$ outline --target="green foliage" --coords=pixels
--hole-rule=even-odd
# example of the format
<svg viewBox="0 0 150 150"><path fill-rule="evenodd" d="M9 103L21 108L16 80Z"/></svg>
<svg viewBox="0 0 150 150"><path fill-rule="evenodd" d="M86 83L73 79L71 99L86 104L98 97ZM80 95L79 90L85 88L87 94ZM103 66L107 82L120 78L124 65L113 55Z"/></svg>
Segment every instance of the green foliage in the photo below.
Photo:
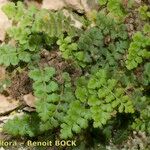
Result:
<svg viewBox="0 0 150 150"><path fill-rule="evenodd" d="M53 127L57 127L59 125L58 120L61 119L62 114L58 112L59 106L60 97L57 93L58 89L59 90L57 82L56 82L52 79L55 74L55 69L53 68L45 67L43 70L37 69L30 71L29 76L30 78L34 80L33 88L34 90L34 94L36 97L37 98L36 103L36 111L40 117L42 122L45 122L41 124L41 130L44 130L49 129Z"/></svg>
<svg viewBox="0 0 150 150"><path fill-rule="evenodd" d="M142 6L140 6L138 10L140 15L141 19L146 20L150 18L150 14L149 7L146 5Z"/></svg>
<svg viewBox="0 0 150 150"><path fill-rule="evenodd" d="M82 128L83 129L84 129L88 127L88 116L89 118L88 112L89 114L88 109L85 109L84 105L82 105L79 101L75 101L71 103L68 112L67 110L67 114L65 118L64 117L64 122L65 123L61 124L61 138L64 139L69 138L67 137L71 138L73 135L73 133L71 132L80 133Z"/></svg>
<svg viewBox="0 0 150 150"><path fill-rule="evenodd" d="M81 57L80 61L84 64L96 63L99 62L99 65L102 66L117 66L119 60L123 59L123 55L128 47L128 44L126 28L123 24L119 24L115 22L112 18L104 16L104 14L100 13L98 13L96 21L96 27L93 27L85 31L81 36L79 40L78 46L80 50Z"/></svg>
<svg viewBox="0 0 150 150"><path fill-rule="evenodd" d="M150 121L150 114L149 116L150 112L150 107L147 107L146 109L141 112L140 118L136 118L134 123L132 124L132 128L138 131L146 132L146 133L150 134L150 124L149 119Z"/></svg>
<svg viewBox="0 0 150 150"><path fill-rule="evenodd" d="M101 5L105 5L107 2L107 0L99 0L99 4Z"/></svg>
<svg viewBox="0 0 150 150"><path fill-rule="evenodd" d="M107 5L108 10L115 16L121 18L121 19L125 17L126 14L124 8L123 9L123 4L122 0L109 0L108 4Z"/></svg>
<svg viewBox="0 0 150 150"><path fill-rule="evenodd" d="M74 51L77 51L77 44L72 42L72 41L71 37L67 36L67 37L64 38L64 37L59 38L58 42L57 40L57 44L59 45L59 48L62 53L62 57L65 59L72 59L74 54Z"/></svg>
<svg viewBox="0 0 150 150"><path fill-rule="evenodd" d="M44 70L36 69L32 70L29 75L34 81L33 85L34 93L37 99L36 102L36 111L40 117L42 122L40 124L40 129L43 131L51 129L58 126L62 121L69 105L70 102L75 99L71 90L71 84L69 78L69 74L65 73L62 74L64 81L64 85L61 86L63 87L59 87L58 83L54 80L55 73L55 69L51 67L45 67ZM62 89L63 91L60 90Z"/></svg>
<svg viewBox="0 0 150 150"><path fill-rule="evenodd" d="M150 117L150 98L148 97L144 97L144 96L138 99L139 103L140 103L138 107L138 111L140 111L140 116L135 118L135 122L133 122L132 127L134 129L138 131L146 132L146 133L150 134L150 121L149 123Z"/></svg>
<svg viewBox="0 0 150 150"><path fill-rule="evenodd" d="M130 70L135 68L140 64L142 63L144 59L149 59L150 57L150 51L149 53L148 48L150 45L150 39L148 35L145 35L141 32L139 31L135 33L133 37L133 43L132 41L128 50L128 53L126 63L126 67Z"/></svg>
<svg viewBox="0 0 150 150"><path fill-rule="evenodd" d="M20 2L17 3L17 7L15 4L16 3L11 2L9 3L8 4L3 6L3 8L2 8L5 13L9 18L14 20L17 21L22 17L23 14L24 16L25 10L24 5Z"/></svg>
<svg viewBox="0 0 150 150"><path fill-rule="evenodd" d="M112 14L114 17L119 18L116 20L120 20L120 19L123 20L125 18L126 14L125 10L123 6L123 0L99 0L99 4L102 5L106 5L107 3L107 8L111 15Z"/></svg>
<svg viewBox="0 0 150 150"><path fill-rule="evenodd" d="M19 33L19 31L20 29L23 33L20 35L23 39L23 36L28 35L32 32L38 33L45 32L43 33L48 34L49 37L59 37L63 32L68 31L69 34L69 31L73 31L73 27L68 23L70 22L68 18L66 18L63 14L63 12L50 12L47 10L39 10L36 8L32 6L30 6L27 10L25 7L22 2L17 2L17 6L13 3L9 3L3 6L3 10L10 19L18 23L18 25L14 30L12 29L10 30L14 31L18 31L16 32L18 33L14 32L14 36L18 36L15 34ZM20 39L19 36L18 38Z"/></svg>
<svg viewBox="0 0 150 150"><path fill-rule="evenodd" d="M17 48L10 45L5 44L1 46L0 49L0 64L2 64L6 66L14 65L14 66L18 64L20 60L21 61L26 62L30 62L31 58L31 54L27 51L23 51L20 49L15 49Z"/></svg>
<svg viewBox="0 0 150 150"><path fill-rule="evenodd" d="M143 79L144 85L149 85L150 81L150 63L146 63L144 66Z"/></svg>
<svg viewBox="0 0 150 150"><path fill-rule="evenodd" d="M48 34L49 37L57 37L57 38L61 36L62 36L63 33L66 32L69 34L75 34L74 29L73 31L74 27L70 25L70 19L65 17L61 11L59 12L49 12L45 10L44 10L37 12L35 17L36 17L35 21L33 25L33 31L38 32L42 32Z"/></svg>
<svg viewBox="0 0 150 150"><path fill-rule="evenodd" d="M96 22L96 26L86 30L80 37L78 43L78 47L77 49L77 44L73 42L72 41L71 37L65 37L67 38L61 37L57 42L57 43L60 47L59 48L62 53L63 58L68 59L72 59L76 61L79 66L83 67L83 68L92 63L97 63L98 61L100 66L110 66L112 67L117 66L118 62L119 61L123 59L123 55L128 47L128 38L125 25L121 24L119 24L112 19L112 18L107 16L107 17L103 14L98 12Z"/></svg>
<svg viewBox="0 0 150 150"><path fill-rule="evenodd" d="M61 126L61 137L64 138L72 137L73 136L73 132L77 133L81 132L82 127L83 129L87 128L88 124L88 120L93 120L93 127L96 128L100 127L101 128L106 124L108 120L112 119L117 112L120 113L134 113L134 107L132 102L129 96L125 93L124 89L120 86L117 80L108 77L107 74L106 70L102 69L104 70L99 70L96 74L92 75L88 81L83 77L80 78L77 84L77 87L75 93L77 100L71 103L69 109L65 118L64 117L65 124L64 122ZM89 107L89 109L86 109L85 105ZM78 121L80 120L81 122Z"/></svg>
<svg viewBox="0 0 150 150"><path fill-rule="evenodd" d="M35 137L42 134L57 131L55 137L64 139L71 138L78 138L79 142L83 142L83 144L75 149L86 149L89 144L93 145L93 149L102 149L98 146L102 138L105 143L118 144L126 139L133 130L142 131L149 135L150 131L149 124L150 116L149 90L150 76L150 64L149 62L150 54L149 50L150 46L150 41L149 8L146 6L142 6L138 9L143 19L142 24L144 27L140 30L141 26L137 27L138 31L134 34L132 39L129 38L127 28L123 21L124 20L132 0L127 1L119 0L98 0L103 9L99 12L93 11L79 17L83 22L82 29L77 29L73 27L71 19L63 15L63 11L52 11L41 9L40 10L32 6L27 7L20 2L7 4L2 8L5 13L12 22L12 27L8 29L6 39L0 46L0 65L6 66L6 72L11 75L20 68L29 72L28 76L31 80L33 93L35 97L35 112L30 114L26 113L22 116L9 120L4 126L4 131L15 136L26 136ZM3 88L3 84L7 84L4 79L0 85L0 91L7 95L7 88ZM87 139L90 141L88 145ZM128 8L125 10L125 5ZM78 31L85 31L79 33Z"/></svg>
<svg viewBox="0 0 150 150"><path fill-rule="evenodd" d="M50 67L46 67L42 69L38 68L35 68L29 72L29 77L34 81L33 86L34 94L36 98L35 109L36 107L36 115L35 119L37 119L36 124L38 128L37 131L34 132L33 133L35 127L31 125L33 124L30 125L30 118L34 123L34 119L29 117L31 116L30 115L26 115L21 118L16 118L7 122L4 127L4 129L6 132L16 136L16 135L27 136L36 136L36 133L37 132L37 134L40 134L48 130L58 127L64 120L65 115L68 109L70 104L75 98L74 94L72 90L72 86L70 82L71 81L68 73L64 72L62 75L64 81L62 85L60 85L55 80L56 72L54 68ZM14 130L13 129L16 124L16 126ZM10 128L8 127L11 126ZM33 127L33 131L32 130Z"/></svg>
<svg viewBox="0 0 150 150"><path fill-rule="evenodd" d="M102 125L107 123L107 119L108 121L112 116L114 111L118 111L120 113L134 113L134 110L132 102L130 98L125 92L123 88L118 85L119 84L117 80L110 78L107 75L107 71L103 69L104 70L99 70L96 74L91 77L88 83L89 93L91 93L91 95L88 99L88 104L92 107L90 108L92 115L92 117L94 121L94 127L101 127Z"/></svg>
<svg viewBox="0 0 150 150"><path fill-rule="evenodd" d="M32 60L30 55L39 55L40 50L45 47L50 46L55 42L57 38L61 36L64 32L68 32L68 34L75 34L75 28L70 25L70 20L64 16L62 12L50 12L47 10L39 10L31 5L27 10L25 7L21 2L17 2L17 6L13 3L9 3L3 6L3 10L6 14L12 21L13 22L13 26L12 27L8 29L7 33L10 40L13 39L13 44L15 48L11 47L10 45L6 43L0 50L1 58L0 64L7 65L5 66L13 65L17 65L20 61L29 62ZM6 62L3 60L6 59ZM11 55L10 53L11 50Z"/></svg>
<svg viewBox="0 0 150 150"><path fill-rule="evenodd" d="M10 134L14 136L28 136L32 137L38 135L39 133L39 127L37 123L38 123L38 119L39 119L37 116L37 114L27 115L27 114L20 117L16 117L12 120L8 120L7 124L6 122L3 128L4 130L5 131Z"/></svg>

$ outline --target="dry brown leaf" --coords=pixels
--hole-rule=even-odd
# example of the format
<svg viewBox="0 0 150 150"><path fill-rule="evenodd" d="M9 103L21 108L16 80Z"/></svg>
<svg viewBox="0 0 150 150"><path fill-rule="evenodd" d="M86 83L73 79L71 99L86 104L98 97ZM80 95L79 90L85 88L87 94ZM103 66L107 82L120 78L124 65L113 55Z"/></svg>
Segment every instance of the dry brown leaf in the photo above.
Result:
<svg viewBox="0 0 150 150"><path fill-rule="evenodd" d="M35 98L31 93L26 95L25 96L24 94L23 99L27 105L34 108L35 106Z"/></svg>
<svg viewBox="0 0 150 150"><path fill-rule="evenodd" d="M20 106L21 104L20 105L19 101L12 99L9 97L5 97L4 95L0 95L0 115L3 115L8 113L14 110Z"/></svg>
<svg viewBox="0 0 150 150"><path fill-rule="evenodd" d="M5 0L0 0L0 41L4 41L5 39L6 31L10 26L11 28L11 22L4 13L1 9L3 5L7 3L9 1Z"/></svg>

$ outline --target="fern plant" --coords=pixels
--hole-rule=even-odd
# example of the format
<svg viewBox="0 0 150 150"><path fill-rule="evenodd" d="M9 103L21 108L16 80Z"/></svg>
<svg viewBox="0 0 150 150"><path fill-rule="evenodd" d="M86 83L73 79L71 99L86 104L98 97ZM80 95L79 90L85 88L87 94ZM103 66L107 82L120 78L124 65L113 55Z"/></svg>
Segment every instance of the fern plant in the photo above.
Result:
<svg viewBox="0 0 150 150"><path fill-rule="evenodd" d="M118 20L123 20L127 14L123 5L123 0L99 0L99 4L102 6L104 5L108 6L106 7L110 13L111 14ZM131 6L132 2L133 1L129 0L128 5L129 7L129 2Z"/></svg>
<svg viewBox="0 0 150 150"><path fill-rule="evenodd" d="M26 114L20 117L16 117L7 121L8 122L4 125L3 130L10 134L14 136L28 136L32 137L36 136L41 133L39 129L39 118L36 113L34 113L30 115L28 114Z"/></svg>
<svg viewBox="0 0 150 150"><path fill-rule="evenodd" d="M102 128L104 124L105 125L106 125L108 120L112 119L117 112L120 113L134 113L134 107L132 102L129 96L125 93L124 89L120 86L117 80L108 77L107 75L107 71L103 69L100 69L96 74L92 75L88 81L83 77L79 79L76 89L75 93L76 97L77 100L71 103L68 111L67 112L65 119L65 124L64 122L61 126L61 137L66 138L71 137L73 136L73 132L77 133L81 132L82 127L84 129L88 127L88 120L93 120L93 127L96 128Z"/></svg>
<svg viewBox="0 0 150 150"><path fill-rule="evenodd" d="M59 36L63 35L64 32L68 32L68 36L70 34L75 34L76 30L73 26L70 25L70 20L64 16L62 12L50 12L47 10L39 10L31 5L28 9L20 2L19 3L18 1L16 6L13 2L11 2L3 6L3 10L7 16L11 19L13 23L12 27L8 29L7 33L10 40L13 39L13 42L7 43L7 42L0 48L1 58L0 64L7 65L5 66L13 65L17 65L20 61L29 62L34 59L31 58L31 57L39 54L42 48L50 46L56 41ZM10 51L12 51L11 55ZM7 60L5 63L5 59Z"/></svg>
<svg viewBox="0 0 150 150"><path fill-rule="evenodd" d="M41 130L45 130L44 131L52 128L57 127L62 120L64 116L65 109L62 107L66 105L67 108L67 102L65 105L65 101L67 101L61 97L60 92L61 92L59 86L57 82L53 80L53 76L55 75L55 69L51 67L45 67L44 70L36 69L35 69L29 73L29 77L33 79L34 81L33 87L34 91L34 95L35 95L37 99L36 102L36 111L40 117L42 122L41 123ZM64 104L61 105L62 101Z"/></svg>
<svg viewBox="0 0 150 150"><path fill-rule="evenodd" d="M134 130L150 133L149 122L150 116L149 97L150 65L149 61L150 55L149 49L150 45L149 31L150 27L148 21L142 30L135 33L131 42L128 36L126 25L112 17L117 15L120 19L126 17L126 11L122 0L99 0L100 4L108 7L100 12L94 11L86 16L91 15L91 20L84 20L85 23L80 31L85 31L78 33L77 29L73 27L70 18L65 17L61 11L54 12L36 8L31 6L27 8L21 2L13 3L9 3L2 8L5 13L12 22L12 27L8 30L6 40L0 46L0 65L4 65L8 69L9 73L17 67L24 70L24 65L29 73L28 75L31 81L32 79L33 94L35 97L35 112L31 113L26 113L22 116L9 120L4 126L4 131L15 136L19 136L36 137L44 133L48 133L57 129L59 136L56 134L57 138L65 139L78 137L77 138L85 143L85 139L92 135L97 136L93 140L93 146L99 135L103 134L106 143L110 142L117 143L126 139L130 132ZM142 14L148 16L148 8L141 8ZM128 119L124 127L124 119ZM44 48L47 53L42 53ZM60 52L54 51L55 49L60 50Z"/></svg>
<svg viewBox="0 0 150 150"><path fill-rule="evenodd" d="M0 64L4 64L2 65L7 66L14 65L14 66L18 64L20 60L21 61L26 62L30 62L32 57L31 55L32 54L27 51L23 51L20 49L15 49L17 48L8 44L5 44L1 46L0 49Z"/></svg>
<svg viewBox="0 0 150 150"><path fill-rule="evenodd" d="M132 128L138 131L146 132L146 133L150 134L150 124L149 119L150 121L150 114L149 116L150 112L150 107L149 106L144 109L146 110L141 110L143 111L139 113L141 113L139 118L136 118L134 123L132 124Z"/></svg>
<svg viewBox="0 0 150 150"><path fill-rule="evenodd" d="M107 17L103 14L102 13L98 13L97 15L96 26L89 29L82 34L79 40L78 45L81 54L83 55L81 60L80 60L83 64L87 64L99 62L99 65L104 66L111 66L111 67L119 65L118 64L118 60L119 62L122 58L123 60L123 55L128 47L128 44L126 28L123 24L117 24L112 18L107 16Z"/></svg>
<svg viewBox="0 0 150 150"><path fill-rule="evenodd" d="M94 127L100 127L104 124L106 124L107 120L109 120L112 116L114 111L118 111L120 113L124 113L122 112L129 113L134 113L134 108L131 100L128 95L127 96L124 90L121 86L118 86L118 81L114 79L107 77L107 71L103 69L104 70L99 70L96 74L91 77L88 83L89 93L91 93L91 95L88 100L88 103L91 107L92 118L94 119Z"/></svg>
<svg viewBox="0 0 150 150"><path fill-rule="evenodd" d="M73 133L78 133L78 135L81 131L81 129L86 129L88 126L89 113L88 109L84 108L86 107L79 102L81 101L76 101L78 100L74 101L70 104L69 110L67 112L66 116L64 118L64 123L61 124L61 129L60 133L61 131L60 137L63 139L71 138L73 137Z"/></svg>
<svg viewBox="0 0 150 150"><path fill-rule="evenodd" d="M141 19L145 20L144 21L144 26L141 31L137 31L133 36L132 38L133 40L130 44L130 46L128 50L128 53L126 63L126 67L130 70L131 70L138 67L138 65L146 61L150 58L150 53L149 49L150 45L150 37L149 39L150 33L150 26L148 21L149 15L148 6L144 5L144 6L139 7L139 14L141 15Z"/></svg>
<svg viewBox="0 0 150 150"><path fill-rule="evenodd" d="M46 67L42 69L38 68L35 68L29 72L29 76L34 82L33 84L34 94L36 97L36 101L35 105L36 111L35 115L31 116L27 114L24 115L20 118L14 118L13 120L9 120L4 126L4 130L8 133L9 133L15 136L21 135L22 136L31 136L29 137L35 136L44 132L51 129L58 127L64 120L65 115L67 111L69 108L70 103L75 100L75 97L73 92L72 89L71 81L68 73L64 72L62 75L63 80L63 84L59 84L56 80L55 82L56 70L52 67ZM34 123L34 120L38 120L36 122L36 127L32 126L31 122L29 120L31 119ZM15 124L16 126L14 130L14 128Z"/></svg>
<svg viewBox="0 0 150 150"><path fill-rule="evenodd" d="M107 16L107 17L102 13L98 13L97 16L96 22L96 26L86 30L80 37L78 42L74 43L73 41L71 44L71 37L61 37L57 42L57 43L60 47L59 48L62 53L63 58L67 59L70 58L74 60L80 66L84 68L90 64L91 63L95 63L99 62L99 65L104 66L109 66L113 67L118 65L118 61L123 59L123 55L128 47L128 36L126 30L126 26L122 24L119 24L112 19L111 17ZM77 46L78 43L78 48Z"/></svg>
<svg viewBox="0 0 150 150"><path fill-rule="evenodd" d="M140 113L140 116L139 117L135 117L135 121L133 122L132 127L134 130L139 131L145 132L149 134L150 134L150 121L149 123L150 117L150 100L149 102L150 98L147 96L148 97L144 96L141 95L141 97L134 97L134 98L136 101L135 105L137 109L137 111L141 112Z"/></svg>
<svg viewBox="0 0 150 150"><path fill-rule="evenodd" d="M150 63L146 63L144 66L143 78L143 82L145 86L146 84L148 86L150 82Z"/></svg>
<svg viewBox="0 0 150 150"><path fill-rule="evenodd" d="M63 35L57 42L57 43L59 46L59 48L62 53L62 57L65 59L73 59L74 51L77 51L77 44L72 42L72 40L70 36L65 37L64 39Z"/></svg>
<svg viewBox="0 0 150 150"><path fill-rule="evenodd" d="M150 51L149 53L148 48L150 45L150 39L148 35L146 35L139 31L140 32L135 33L133 37L133 41L130 45L128 52L126 63L127 68L130 70L135 68L140 64L142 63L144 59L149 59L150 57Z"/></svg>
<svg viewBox="0 0 150 150"><path fill-rule="evenodd" d="M150 18L150 14L149 7L146 5L142 6L140 6L138 10L141 18L143 20L148 20Z"/></svg>

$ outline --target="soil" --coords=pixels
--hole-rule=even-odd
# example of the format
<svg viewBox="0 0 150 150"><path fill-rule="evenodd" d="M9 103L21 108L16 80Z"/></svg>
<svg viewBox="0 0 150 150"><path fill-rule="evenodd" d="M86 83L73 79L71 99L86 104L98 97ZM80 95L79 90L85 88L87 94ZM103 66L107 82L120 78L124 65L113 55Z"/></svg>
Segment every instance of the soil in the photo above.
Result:
<svg viewBox="0 0 150 150"><path fill-rule="evenodd" d="M28 76L28 72L26 71L24 71L21 73L16 74L14 77L13 76L11 80L12 82L10 86L7 91L10 96L16 99L21 99L22 101L22 96L31 92L32 92L32 82Z"/></svg>
<svg viewBox="0 0 150 150"><path fill-rule="evenodd" d="M58 83L62 84L63 83L62 74L64 72L68 72L70 75L72 79L73 80L80 76L81 76L82 72L79 68L75 67L74 63L72 62L74 61L69 60L65 60L61 57L61 53L57 50L53 50L49 52L50 51L44 50L41 53L41 59L39 63L39 66L43 68L43 67L47 66L54 67L56 70L56 76L55 80L56 79Z"/></svg>

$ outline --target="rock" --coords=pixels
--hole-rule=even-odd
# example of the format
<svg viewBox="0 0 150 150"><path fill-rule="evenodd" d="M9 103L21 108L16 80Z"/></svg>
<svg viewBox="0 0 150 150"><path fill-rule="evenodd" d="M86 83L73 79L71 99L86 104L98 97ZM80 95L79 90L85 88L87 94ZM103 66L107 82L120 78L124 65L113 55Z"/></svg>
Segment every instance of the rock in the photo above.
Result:
<svg viewBox="0 0 150 150"><path fill-rule="evenodd" d="M81 13L84 12L84 7L82 5L80 0L64 0L66 4L66 6L78 11L79 12Z"/></svg>
<svg viewBox="0 0 150 150"><path fill-rule="evenodd" d="M31 93L26 95L25 96L24 94L23 99L25 102L29 107L33 107L34 109L35 105L35 98Z"/></svg>
<svg viewBox="0 0 150 150"><path fill-rule="evenodd" d="M14 110L20 106L22 104L18 103L20 102L16 100L11 98L12 97L5 97L4 95L0 95L0 115L4 115Z"/></svg>
<svg viewBox="0 0 150 150"><path fill-rule="evenodd" d="M24 108L23 107L23 111L28 112L35 112L36 110L36 109L32 107L28 107L28 106Z"/></svg>
<svg viewBox="0 0 150 150"><path fill-rule="evenodd" d="M24 3L28 6L34 5L35 7L40 8L41 8L41 1L36 0L38 1L34 0L24 0Z"/></svg>
<svg viewBox="0 0 150 150"><path fill-rule="evenodd" d="M1 9L3 5L7 3L9 1L5 0L0 0L0 41L2 41L2 43L5 39L6 31L9 27L11 27L12 22L11 24L11 22L4 13Z"/></svg>
<svg viewBox="0 0 150 150"><path fill-rule="evenodd" d="M48 0L43 0L42 8L43 8L51 10L59 10L65 8L70 8L79 12L80 13L88 12L92 10L93 9L97 9L98 5L96 0L91 0L93 1L89 0L50 0L52 1Z"/></svg>
<svg viewBox="0 0 150 150"><path fill-rule="evenodd" d="M43 0L42 7L43 8L51 10L59 10L65 7L65 4L63 0Z"/></svg>
<svg viewBox="0 0 150 150"><path fill-rule="evenodd" d="M141 0L135 0L136 3L141 4Z"/></svg>
<svg viewBox="0 0 150 150"><path fill-rule="evenodd" d="M94 10L98 10L99 6L99 5L96 0L81 0L81 3L84 9L84 10L86 13L91 11Z"/></svg>
<svg viewBox="0 0 150 150"><path fill-rule="evenodd" d="M63 12L66 17L70 17L73 23L72 25L77 28L81 29L83 25L80 21L75 18L72 13L71 13L67 10L63 10Z"/></svg>

